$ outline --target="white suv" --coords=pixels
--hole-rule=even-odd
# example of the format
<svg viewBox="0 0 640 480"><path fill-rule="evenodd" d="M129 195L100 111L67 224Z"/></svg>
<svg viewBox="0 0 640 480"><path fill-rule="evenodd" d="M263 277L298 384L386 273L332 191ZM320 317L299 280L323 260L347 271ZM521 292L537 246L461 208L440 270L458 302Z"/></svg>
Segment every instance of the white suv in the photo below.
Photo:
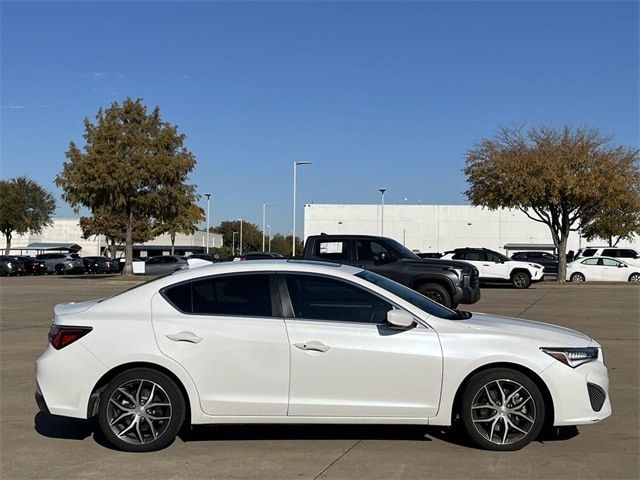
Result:
<svg viewBox="0 0 640 480"><path fill-rule="evenodd" d="M588 246L586 248L578 250L574 260L576 260L587 257L608 257L615 258L631 265L640 265L640 255L636 250L629 248L607 247Z"/></svg>
<svg viewBox="0 0 640 480"><path fill-rule="evenodd" d="M447 259L462 260L472 264L478 268L480 280L487 282L510 282L517 288L528 288L532 282L542 281L544 273L544 266L534 263L513 260L497 252L483 248L461 248L446 252L442 258Z"/></svg>

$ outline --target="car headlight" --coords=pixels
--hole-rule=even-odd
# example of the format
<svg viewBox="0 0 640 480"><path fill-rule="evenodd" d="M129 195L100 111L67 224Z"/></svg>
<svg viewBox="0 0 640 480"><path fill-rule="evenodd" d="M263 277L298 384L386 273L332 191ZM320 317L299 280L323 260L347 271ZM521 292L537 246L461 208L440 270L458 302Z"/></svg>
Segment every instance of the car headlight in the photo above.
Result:
<svg viewBox="0 0 640 480"><path fill-rule="evenodd" d="M529 263L529 267L530 266L534 268L539 269L544 268L541 265L537 264Z"/></svg>
<svg viewBox="0 0 640 480"><path fill-rule="evenodd" d="M6 264L8 268L11 268L12 267L12 263L11 262L7 262Z"/></svg>
<svg viewBox="0 0 640 480"><path fill-rule="evenodd" d="M541 350L557 360L573 368L578 366L598 359L598 347L570 348L550 348L542 347Z"/></svg>

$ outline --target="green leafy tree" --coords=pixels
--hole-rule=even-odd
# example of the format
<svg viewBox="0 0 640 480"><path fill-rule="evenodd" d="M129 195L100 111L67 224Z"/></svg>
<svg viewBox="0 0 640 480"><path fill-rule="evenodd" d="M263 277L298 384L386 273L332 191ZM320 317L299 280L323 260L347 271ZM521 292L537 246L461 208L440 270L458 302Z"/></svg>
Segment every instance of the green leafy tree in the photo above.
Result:
<svg viewBox="0 0 640 480"><path fill-rule="evenodd" d="M594 128L564 126L560 128L538 127L524 132L520 129L501 129L496 136L483 139L467 152L465 172L469 186L466 194L472 204L484 206L490 209L513 208L520 210L533 220L547 225L559 254L559 266L558 281L564 282L566 271L566 246L571 231L589 225L603 211L610 211L625 203L639 181L638 150L611 144L611 138L603 136Z"/></svg>
<svg viewBox="0 0 640 480"><path fill-rule="evenodd" d="M277 233L272 237L271 242L271 251L275 252L287 257L291 256L292 250L291 251L292 240L292 236L288 235L286 236L280 233ZM300 253L303 249L303 243L296 237L296 251Z"/></svg>
<svg viewBox="0 0 640 480"><path fill-rule="evenodd" d="M242 251L245 252L261 251L262 247L262 232L256 224L244 221L242 224ZM233 246L233 232L237 232L235 236L235 250L234 255L240 253L240 228L241 222L237 220L230 221L226 220L220 223L217 227L212 227L211 231L223 235L223 245Z"/></svg>
<svg viewBox="0 0 640 480"><path fill-rule="evenodd" d="M82 230L84 238L88 238L98 235L104 235L107 239L111 258L116 258L116 246L125 243L127 218L124 215L116 216L110 212L101 211L91 216L84 216L80 218L80 226ZM136 217L133 221L132 235L134 243L143 243L154 238L154 232L150 220L145 217Z"/></svg>
<svg viewBox="0 0 640 480"><path fill-rule="evenodd" d="M20 235L28 232L33 233L40 233L44 227L52 224L52 216L56 207L55 199L51 193L47 191L36 182L26 177L22 176L8 180L0 180L0 229L6 240L5 255L9 255L14 232Z"/></svg>
<svg viewBox="0 0 640 480"><path fill-rule="evenodd" d="M640 235L640 196L637 191L632 193L626 201L616 206L605 208L597 212L593 220L581 230L582 235L590 241L596 238L608 239L609 246L615 247L622 239L632 240L634 236Z"/></svg>
<svg viewBox="0 0 640 480"><path fill-rule="evenodd" d="M185 184L196 163L195 156L184 147L185 135L178 133L177 127L161 119L158 106L148 113L141 99L133 100L128 98L121 104L114 102L108 109L101 109L97 112L95 124L85 119L83 137L86 145L81 149L72 141L66 153L67 160L54 182L63 189L63 199L78 211L81 206L87 207L94 213L108 211L118 217L122 216L126 219L125 234L125 275L132 272L134 228L136 218L161 219L166 213L164 199Z"/></svg>
<svg viewBox="0 0 640 480"><path fill-rule="evenodd" d="M172 199L169 196L167 202L168 206L165 212L160 219L160 223L156 226L155 230L158 234L167 233L170 235L171 243L171 255L173 255L176 235L177 233L192 234L197 230L197 224L204 219L204 210L195 204L196 197L193 192L189 194L182 194L178 198Z"/></svg>

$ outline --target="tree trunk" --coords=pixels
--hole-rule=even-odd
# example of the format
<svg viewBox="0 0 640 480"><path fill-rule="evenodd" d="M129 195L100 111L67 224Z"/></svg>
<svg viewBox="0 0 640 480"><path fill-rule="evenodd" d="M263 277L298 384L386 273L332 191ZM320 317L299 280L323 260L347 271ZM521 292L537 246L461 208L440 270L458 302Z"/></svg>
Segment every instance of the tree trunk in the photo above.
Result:
<svg viewBox="0 0 640 480"><path fill-rule="evenodd" d="M132 237L133 219L133 211L129 208L126 228L125 243L125 265L123 271L123 275L132 275L133 273L132 265L133 251L133 241Z"/></svg>
<svg viewBox="0 0 640 480"><path fill-rule="evenodd" d="M175 233L171 233L170 235L171 241L171 255L174 255L174 247L176 235Z"/></svg>
<svg viewBox="0 0 640 480"><path fill-rule="evenodd" d="M611 235L609 235L608 244L609 242L609 247L613 247L614 246L613 243L613 239Z"/></svg>
<svg viewBox="0 0 640 480"><path fill-rule="evenodd" d="M558 250L558 268L557 281L560 283L565 283L566 279L566 264L567 266L566 257L566 251L568 239L568 234L562 233L559 243L555 246Z"/></svg>
<svg viewBox="0 0 640 480"><path fill-rule="evenodd" d="M11 244L12 238L12 234L10 231L8 232L5 231L4 234L6 238L6 244L5 251L5 255L9 255L10 253Z"/></svg>
<svg viewBox="0 0 640 480"><path fill-rule="evenodd" d="M110 238L109 241L111 242L109 246L110 255L112 259L115 259L116 257L117 252L116 251L115 239L114 238Z"/></svg>

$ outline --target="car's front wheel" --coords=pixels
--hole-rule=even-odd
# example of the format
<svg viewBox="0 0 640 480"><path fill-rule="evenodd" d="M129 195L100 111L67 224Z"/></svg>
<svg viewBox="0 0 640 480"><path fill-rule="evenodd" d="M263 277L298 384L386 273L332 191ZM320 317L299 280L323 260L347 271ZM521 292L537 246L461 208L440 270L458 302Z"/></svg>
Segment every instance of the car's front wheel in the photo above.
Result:
<svg viewBox="0 0 640 480"><path fill-rule="evenodd" d="M514 287L520 289L525 289L529 287L531 283L531 277L525 272L516 272L511 276L511 281Z"/></svg>
<svg viewBox="0 0 640 480"><path fill-rule="evenodd" d="M163 373L147 368L136 368L124 372L118 375L108 384L101 397L98 412L99 426L107 441L118 450L133 452L142 452L158 450L164 448L173 442L185 419L185 399L174 381Z"/></svg>
<svg viewBox="0 0 640 480"><path fill-rule="evenodd" d="M440 285L432 283L427 283L419 286L416 290L423 295L440 304L448 308L452 308L452 301L451 296L447 290Z"/></svg>
<svg viewBox="0 0 640 480"><path fill-rule="evenodd" d="M629 282L634 283L640 283L640 273L632 273L629 277Z"/></svg>
<svg viewBox="0 0 640 480"><path fill-rule="evenodd" d="M515 370L504 368L497 368L479 372L468 381L462 397L461 415L464 428L470 439L478 446L485 449L506 451L517 450L525 446L538 436L543 426L545 413L544 401L538 387L529 377Z"/></svg>

